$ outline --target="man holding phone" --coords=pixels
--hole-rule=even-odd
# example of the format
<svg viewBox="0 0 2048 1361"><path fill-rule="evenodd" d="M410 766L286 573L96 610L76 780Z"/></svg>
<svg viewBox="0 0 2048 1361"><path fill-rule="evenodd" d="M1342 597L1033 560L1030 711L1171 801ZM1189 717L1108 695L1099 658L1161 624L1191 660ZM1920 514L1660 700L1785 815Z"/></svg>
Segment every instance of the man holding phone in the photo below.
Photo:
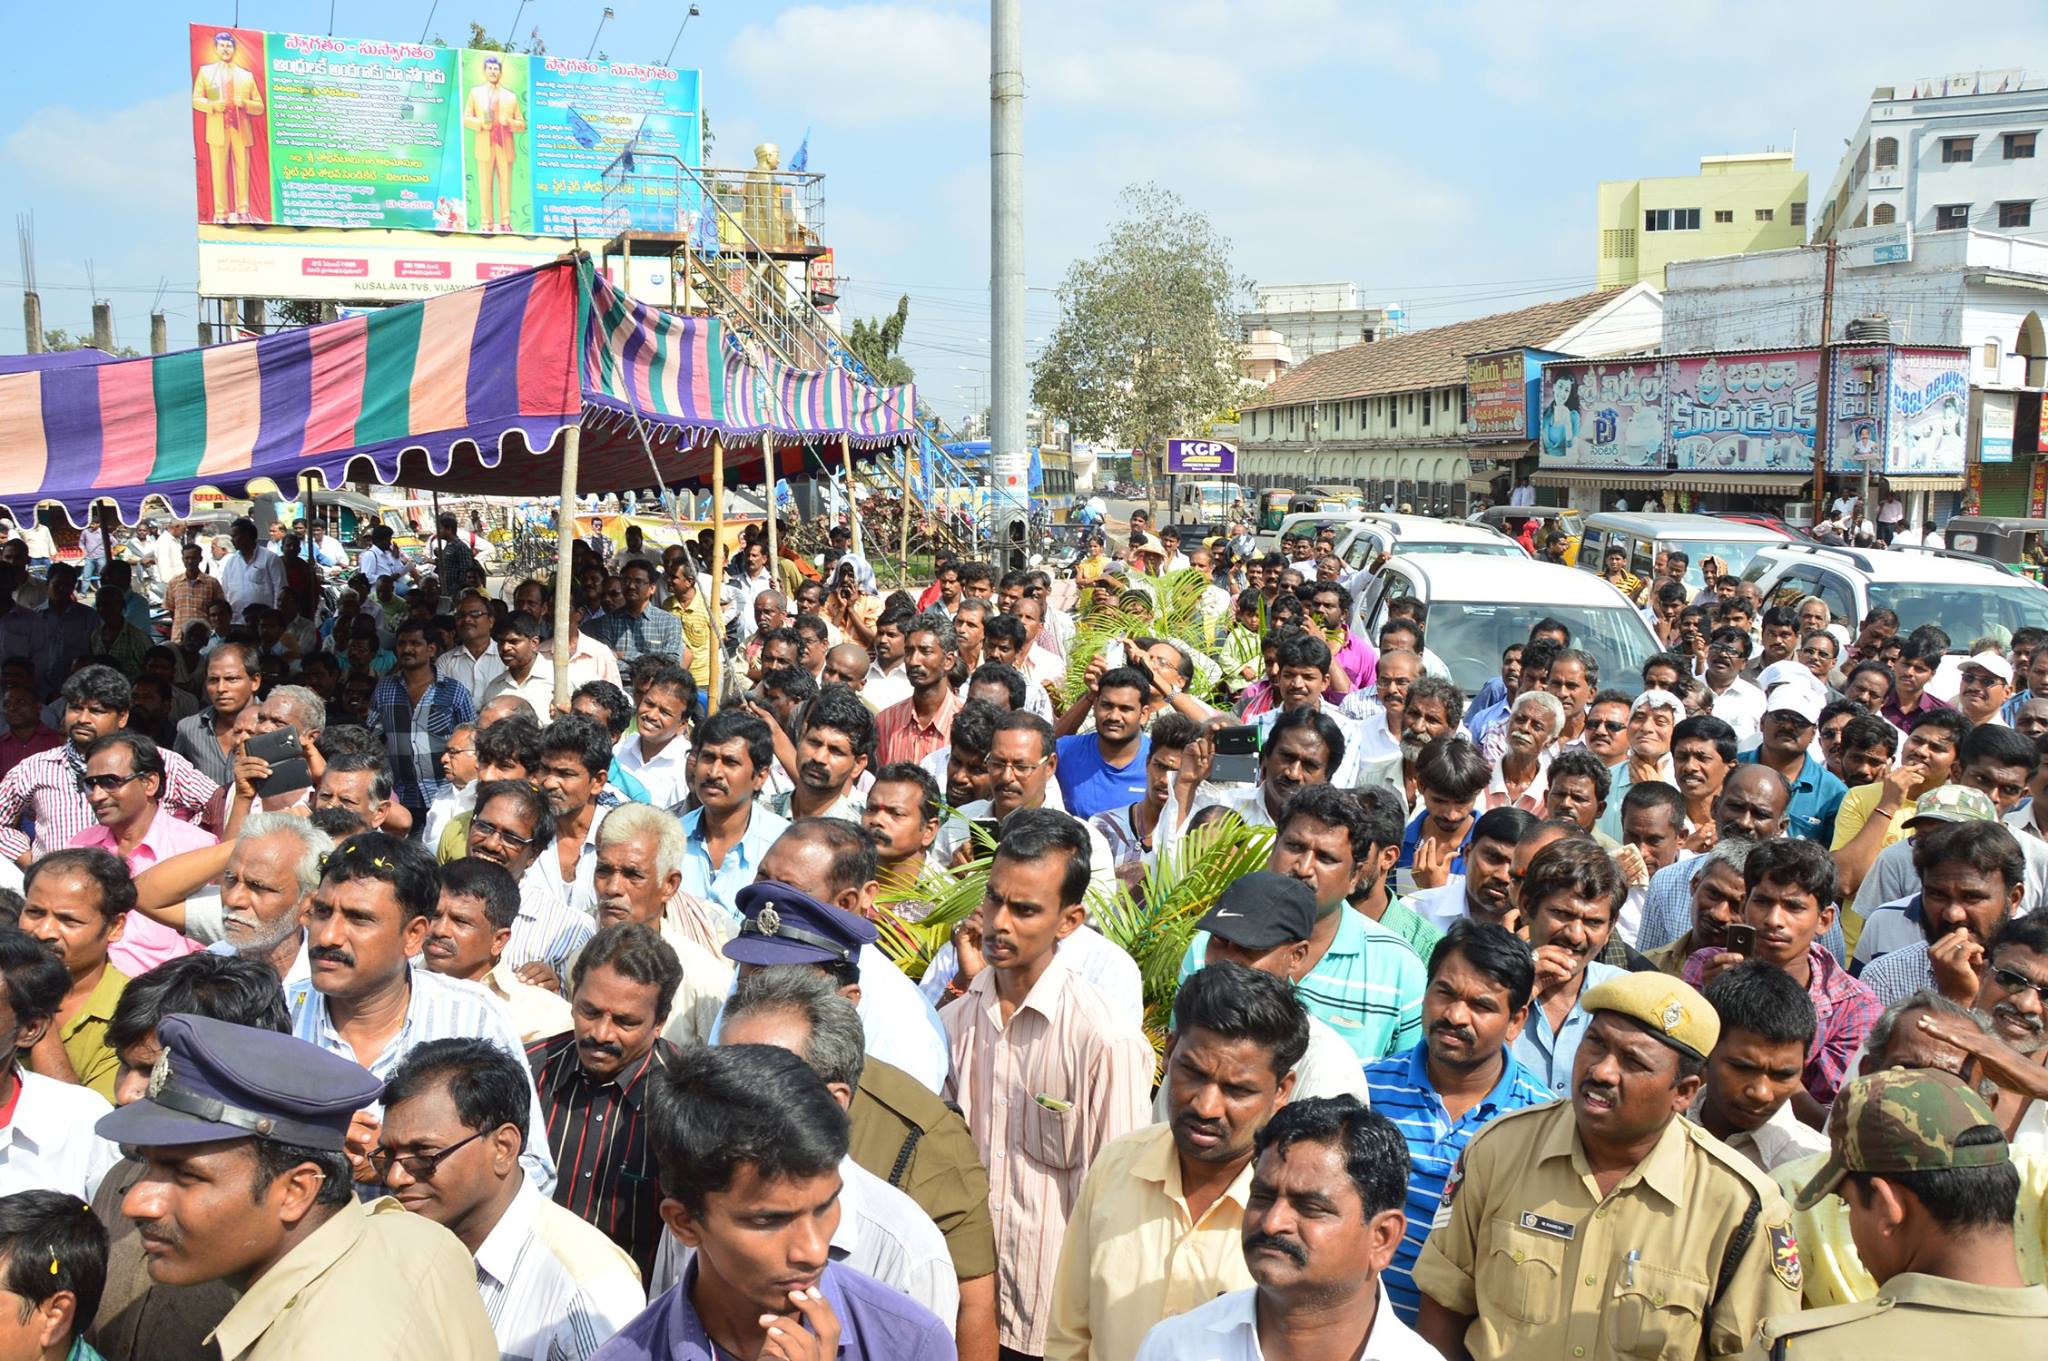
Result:
<svg viewBox="0 0 2048 1361"><path fill-rule="evenodd" d="M1745 897L1741 919L1726 928L1722 948L1703 947L1688 959L1683 976L1697 987L1710 988L1724 972L1754 957L1784 971L1807 991L1816 1015L1815 1035L1801 1076L1804 1091L1793 1098L1800 1118L1817 1127L1849 1072L1849 1064L1883 1009L1876 996L1817 942L1835 920L1838 889L1834 861L1817 843L1799 839L1781 839L1762 843L1749 855L1744 868Z"/></svg>

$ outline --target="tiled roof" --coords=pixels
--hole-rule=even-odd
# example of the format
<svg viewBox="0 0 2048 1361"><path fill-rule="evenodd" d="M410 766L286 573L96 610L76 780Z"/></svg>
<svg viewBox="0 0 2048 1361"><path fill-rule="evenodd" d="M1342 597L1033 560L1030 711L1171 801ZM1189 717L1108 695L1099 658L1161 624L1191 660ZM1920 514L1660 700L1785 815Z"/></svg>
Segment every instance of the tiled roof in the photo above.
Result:
<svg viewBox="0 0 2048 1361"><path fill-rule="evenodd" d="M1466 355L1521 346L1542 347L1619 296L1619 289L1597 291L1526 308L1399 335L1315 356L1290 369L1243 410L1388 394L1464 383L1467 372Z"/></svg>

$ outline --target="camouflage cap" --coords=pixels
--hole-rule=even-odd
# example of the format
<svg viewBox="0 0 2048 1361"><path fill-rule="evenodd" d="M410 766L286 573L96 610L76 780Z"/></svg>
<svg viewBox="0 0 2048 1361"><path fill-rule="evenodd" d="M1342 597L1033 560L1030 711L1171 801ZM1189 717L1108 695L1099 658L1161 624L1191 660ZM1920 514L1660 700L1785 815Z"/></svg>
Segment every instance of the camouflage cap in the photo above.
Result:
<svg viewBox="0 0 2048 1361"><path fill-rule="evenodd" d="M1986 1125L1999 1132L1995 1116L1984 1100L1951 1073L1927 1069L1892 1069L1857 1077L1839 1091L1829 1119L1830 1156L1819 1172L1802 1187L1794 1203L1800 1211L1814 1208L1851 1172L1896 1173L1993 1166L2010 1161L2010 1151L2004 1137L1959 1147L1958 1140L1966 1132Z"/></svg>
<svg viewBox="0 0 2048 1361"><path fill-rule="evenodd" d="M1990 798L1980 790L1957 784L1946 784L1921 795L1916 801L1913 813L1900 825L1906 829L1922 823L1955 823L1973 821L1996 821L1999 815Z"/></svg>

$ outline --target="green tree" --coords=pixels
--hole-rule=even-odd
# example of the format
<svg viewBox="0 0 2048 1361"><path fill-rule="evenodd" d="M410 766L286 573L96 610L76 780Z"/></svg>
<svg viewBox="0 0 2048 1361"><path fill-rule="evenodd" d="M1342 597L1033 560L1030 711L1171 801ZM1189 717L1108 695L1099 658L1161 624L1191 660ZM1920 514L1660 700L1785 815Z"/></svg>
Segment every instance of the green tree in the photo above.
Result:
<svg viewBox="0 0 2048 1361"><path fill-rule="evenodd" d="M468 39L463 45L466 49L475 50L523 53L539 55L545 53L546 49L537 26L530 30L528 41L523 46L515 40L507 41L492 37L480 22L471 21L468 26L469 30ZM438 34L430 40L433 46L448 46L445 40Z"/></svg>
<svg viewBox="0 0 2048 1361"><path fill-rule="evenodd" d="M1146 454L1147 474L1168 438L1197 434L1221 413L1235 406L1246 384L1239 370L1238 317L1249 297L1250 281L1234 273L1229 240L1172 192L1149 183L1126 188L1122 195L1124 214L1095 256L1073 262L1058 292L1062 319L1034 367L1033 401L1043 410L1067 418L1077 438L1118 443Z"/></svg>
<svg viewBox="0 0 2048 1361"><path fill-rule="evenodd" d="M845 338L846 347L865 365L876 381L890 386L914 382L914 370L899 354L908 316L908 297L903 295L892 313L885 317L872 320L856 319Z"/></svg>
<svg viewBox="0 0 2048 1361"><path fill-rule="evenodd" d="M44 333L43 348L45 352L73 351L92 347L93 341L89 334L74 335L65 328L46 329ZM120 358L137 357L140 352L129 346L117 346L108 353Z"/></svg>

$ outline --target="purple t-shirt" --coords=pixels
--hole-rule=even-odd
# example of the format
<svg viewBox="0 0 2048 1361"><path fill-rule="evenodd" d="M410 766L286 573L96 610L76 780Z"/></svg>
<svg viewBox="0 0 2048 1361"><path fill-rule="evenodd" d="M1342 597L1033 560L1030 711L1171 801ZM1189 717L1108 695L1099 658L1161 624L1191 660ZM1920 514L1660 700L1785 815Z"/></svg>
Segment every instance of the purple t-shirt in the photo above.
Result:
<svg viewBox="0 0 2048 1361"><path fill-rule="evenodd" d="M851 1268L835 1263L826 1265L818 1285L841 1327L839 1361L953 1361L957 1354L952 1337L937 1318L912 1299ZM698 1264L693 1260L680 1284L657 1299L593 1355L592 1361L714 1361L713 1346L689 1298Z"/></svg>

